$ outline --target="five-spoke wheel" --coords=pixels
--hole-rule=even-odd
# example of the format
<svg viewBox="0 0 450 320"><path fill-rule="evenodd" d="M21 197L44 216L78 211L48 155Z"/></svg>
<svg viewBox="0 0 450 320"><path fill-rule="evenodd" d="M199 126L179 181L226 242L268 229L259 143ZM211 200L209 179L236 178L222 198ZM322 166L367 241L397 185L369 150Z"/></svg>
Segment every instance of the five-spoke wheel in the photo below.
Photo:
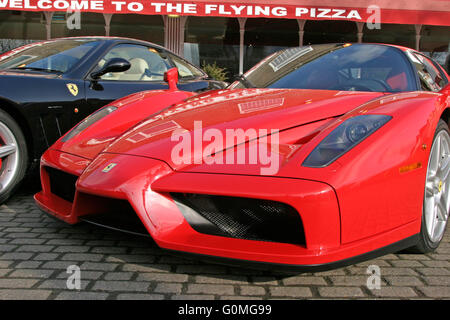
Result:
<svg viewBox="0 0 450 320"><path fill-rule="evenodd" d="M448 125L444 121L440 120L436 130L430 152L427 168L424 194L421 230L419 234L419 241L417 245L411 249L415 252L423 253L430 252L437 248L444 235L448 219L450 206L450 137Z"/></svg>
<svg viewBox="0 0 450 320"><path fill-rule="evenodd" d="M0 110L0 203L5 202L19 184L23 178L27 169L28 160L27 157L27 149L24 136L18 124L10 115L2 110Z"/></svg>

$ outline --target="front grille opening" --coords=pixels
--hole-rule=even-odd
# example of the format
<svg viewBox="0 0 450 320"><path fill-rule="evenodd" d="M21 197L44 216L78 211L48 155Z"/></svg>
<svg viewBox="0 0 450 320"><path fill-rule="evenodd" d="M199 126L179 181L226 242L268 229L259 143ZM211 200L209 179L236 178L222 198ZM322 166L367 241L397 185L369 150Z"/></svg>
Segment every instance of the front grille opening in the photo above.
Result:
<svg viewBox="0 0 450 320"><path fill-rule="evenodd" d="M55 195L69 202L73 202L74 200L76 187L75 186L78 176L73 175L57 169L50 167L45 167L45 169L48 174L50 182L50 191Z"/></svg>
<svg viewBox="0 0 450 320"><path fill-rule="evenodd" d="M150 237L148 232L130 203L126 200L110 198L81 193L79 193L76 210L76 214L80 216L80 220L92 224L110 229L128 233L141 236Z"/></svg>
<svg viewBox="0 0 450 320"><path fill-rule="evenodd" d="M201 233L224 236L241 239L265 241L305 245L305 239L302 221L300 216L296 210L289 205L275 201L259 199L197 194L170 193L188 222L195 230Z"/></svg>

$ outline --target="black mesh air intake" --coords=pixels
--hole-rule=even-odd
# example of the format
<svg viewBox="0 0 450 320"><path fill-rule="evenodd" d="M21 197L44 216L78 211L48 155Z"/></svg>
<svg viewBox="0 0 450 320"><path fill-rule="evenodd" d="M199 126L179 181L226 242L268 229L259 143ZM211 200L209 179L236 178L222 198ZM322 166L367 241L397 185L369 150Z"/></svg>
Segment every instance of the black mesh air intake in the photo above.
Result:
<svg viewBox="0 0 450 320"><path fill-rule="evenodd" d="M302 222L299 214L294 208L286 204L276 201L248 198L222 196L195 194L171 193L172 197L176 202L187 221L195 230L201 233L223 236L241 239L277 242L305 245L305 240Z"/></svg>
<svg viewBox="0 0 450 320"><path fill-rule="evenodd" d="M76 189L75 184L78 178L79 177L50 167L45 167L49 177L50 183L50 191L57 196L67 201L72 202L74 201L75 191Z"/></svg>

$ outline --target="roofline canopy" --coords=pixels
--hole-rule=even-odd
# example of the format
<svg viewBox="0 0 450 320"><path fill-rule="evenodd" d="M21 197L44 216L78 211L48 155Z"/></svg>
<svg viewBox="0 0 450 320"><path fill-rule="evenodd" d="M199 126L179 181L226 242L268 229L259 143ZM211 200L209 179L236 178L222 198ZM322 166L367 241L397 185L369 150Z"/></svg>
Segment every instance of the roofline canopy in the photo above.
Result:
<svg viewBox="0 0 450 320"><path fill-rule="evenodd" d="M415 24L426 25L435 25L450 26L450 0L429 0L425 1L413 0L342 0L338 1L330 0L322 0L318 1L312 0L273 0L269 3L265 0L178 0L174 1L122 0L0 0L0 10L31 11L75 11L120 14L131 14L197 16L230 17L263 18L280 18L314 20L342 20L373 23Z"/></svg>

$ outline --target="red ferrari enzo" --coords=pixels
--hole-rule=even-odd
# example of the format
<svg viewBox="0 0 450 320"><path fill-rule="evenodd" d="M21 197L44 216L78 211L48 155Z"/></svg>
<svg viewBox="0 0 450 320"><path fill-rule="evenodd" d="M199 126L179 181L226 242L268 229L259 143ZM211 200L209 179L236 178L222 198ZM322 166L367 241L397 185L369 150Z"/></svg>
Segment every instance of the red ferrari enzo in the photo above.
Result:
<svg viewBox="0 0 450 320"><path fill-rule="evenodd" d="M229 88L196 95L178 90L176 68L165 73L170 89L137 93L113 102L86 118L54 144L41 158L42 191L35 195L36 202L45 211L70 224L84 221L151 236L161 248L223 263L262 266L268 265L277 270L321 270L344 265L407 248L424 253L437 249L445 231L450 207L450 138L448 125L450 118L450 79L440 66L422 54L409 48L378 44L326 44L287 49L269 56L235 81Z"/></svg>

